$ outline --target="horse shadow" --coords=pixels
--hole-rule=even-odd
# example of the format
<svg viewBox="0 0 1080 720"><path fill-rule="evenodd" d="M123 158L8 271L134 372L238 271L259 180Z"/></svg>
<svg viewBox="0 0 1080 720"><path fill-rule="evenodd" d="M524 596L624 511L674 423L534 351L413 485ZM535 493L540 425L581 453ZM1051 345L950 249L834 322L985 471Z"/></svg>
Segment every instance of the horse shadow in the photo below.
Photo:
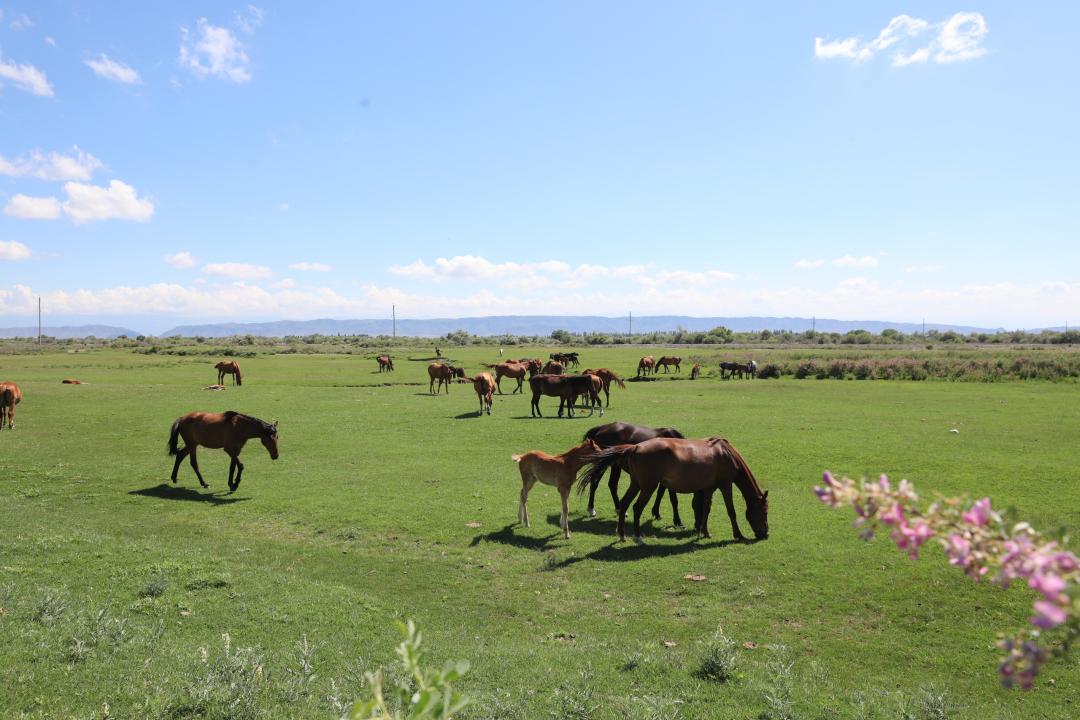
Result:
<svg viewBox="0 0 1080 720"><path fill-rule="evenodd" d="M214 505L226 505L248 500L248 497L229 497L221 492L213 492L205 493L189 488L166 483L162 483L156 486L130 491L128 495L134 495L169 500L204 502Z"/></svg>
<svg viewBox="0 0 1080 720"><path fill-rule="evenodd" d="M576 517L571 516L569 523L571 532L614 537L617 533L617 519L582 516ZM642 517L642 527L651 527L654 532L662 532L664 537L688 538L696 536L696 531L692 528L678 528L659 520ZM560 514L556 513L547 515L547 520L550 525L559 526ZM632 519L627 520L627 530L632 532Z"/></svg>
<svg viewBox="0 0 1080 720"><path fill-rule="evenodd" d="M475 411L471 411L463 413L453 416L453 419L458 419L458 420L470 418L476 418L480 415Z"/></svg>
<svg viewBox="0 0 1080 720"><path fill-rule="evenodd" d="M675 556L701 551L725 548L734 545L743 544L743 541L733 539L717 541L696 539L679 545L636 545L629 541L622 543L615 541L590 553L581 556L571 555L553 566L557 568L563 568L585 560L593 560L603 562L629 562L649 558Z"/></svg>
<svg viewBox="0 0 1080 720"><path fill-rule="evenodd" d="M546 550L551 541L561 538L561 533L555 533L542 538L531 537L514 533L514 527L520 527L519 523L512 523L499 530L475 536L470 543L470 547L474 547L483 542L493 542L533 550Z"/></svg>

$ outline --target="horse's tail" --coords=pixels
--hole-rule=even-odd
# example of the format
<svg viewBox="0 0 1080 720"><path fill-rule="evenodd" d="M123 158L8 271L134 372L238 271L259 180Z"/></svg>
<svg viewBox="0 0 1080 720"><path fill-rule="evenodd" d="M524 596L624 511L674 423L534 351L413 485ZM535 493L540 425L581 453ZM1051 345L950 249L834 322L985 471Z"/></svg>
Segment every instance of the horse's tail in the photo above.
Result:
<svg viewBox="0 0 1080 720"><path fill-rule="evenodd" d="M632 452L636 449L636 445L626 444L616 446L583 456L580 460L582 464L578 479L578 494L583 493L586 488L599 481L603 474L625 454Z"/></svg>
<svg viewBox="0 0 1080 720"><path fill-rule="evenodd" d="M522 460L523 456L524 455L518 454L513 454L511 457L514 462L518 463Z"/></svg>
<svg viewBox="0 0 1080 720"><path fill-rule="evenodd" d="M242 377L240 367L238 363L234 363L235 374L237 386L242 386Z"/></svg>
<svg viewBox="0 0 1080 720"><path fill-rule="evenodd" d="M178 446L178 440L180 432L181 419L177 419L173 424L171 428L169 439L167 446L168 450L168 455L173 456L177 455L179 451Z"/></svg>

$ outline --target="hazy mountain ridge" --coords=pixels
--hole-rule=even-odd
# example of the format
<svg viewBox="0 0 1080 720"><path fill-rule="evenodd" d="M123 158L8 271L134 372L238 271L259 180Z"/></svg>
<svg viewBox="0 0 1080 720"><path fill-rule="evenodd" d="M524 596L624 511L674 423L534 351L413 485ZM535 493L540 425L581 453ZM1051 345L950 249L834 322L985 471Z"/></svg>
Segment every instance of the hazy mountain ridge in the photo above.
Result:
<svg viewBox="0 0 1080 720"><path fill-rule="evenodd" d="M122 335L134 338L142 333L122 327L91 324L92 325L42 327L42 336L60 339L71 339L93 337L108 339L114 339ZM24 327L0 328L0 338L36 338L38 333L37 326Z"/></svg>

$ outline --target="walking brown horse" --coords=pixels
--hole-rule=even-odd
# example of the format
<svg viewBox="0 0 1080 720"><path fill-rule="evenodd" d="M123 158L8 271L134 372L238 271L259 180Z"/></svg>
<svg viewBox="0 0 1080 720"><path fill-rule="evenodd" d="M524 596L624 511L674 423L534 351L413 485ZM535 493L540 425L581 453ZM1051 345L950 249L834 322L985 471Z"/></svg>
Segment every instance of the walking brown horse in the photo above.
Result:
<svg viewBox="0 0 1080 720"><path fill-rule="evenodd" d="M673 428L657 428L615 421L611 423L594 427L585 433L584 439L592 440L602 448L608 448L620 445L633 445L656 437L683 438L682 433ZM618 464L612 464L608 484L615 509L619 508L618 486L621 470ZM595 495L602 473L596 475L590 487L588 506L589 517L595 517ZM670 492L670 501L673 513L673 522L676 527L683 526L678 510L677 494ZM654 518L660 519L659 509L664 489L661 485L651 514Z"/></svg>
<svg viewBox="0 0 1080 720"><path fill-rule="evenodd" d="M385 372L391 372L395 370L391 356L387 355L381 355L376 358L378 365L378 370L380 373Z"/></svg>
<svg viewBox="0 0 1080 720"><path fill-rule="evenodd" d="M652 494L661 482L671 492L704 492L694 497L696 528L703 537L709 537L708 519L713 493L718 488L723 496L736 540L745 540L738 526L732 495L732 485L739 487L746 504L746 518L758 539L768 538L768 492L762 492L753 474L737 450L725 439L713 437L699 440L656 438L633 445L618 445L584 457L586 469L579 479L579 493L598 480L606 469L616 464L630 474L631 485L619 504L618 537L624 539L625 516L632 500L638 496L634 506L634 541L643 545L640 529L640 517Z"/></svg>
<svg viewBox="0 0 1080 720"><path fill-rule="evenodd" d="M467 377L458 380L461 383L471 382L478 396L480 403L480 407L477 417L483 416L486 407L487 414L491 415L491 408L493 400L493 394L496 387L496 382L490 373L480 373L472 379Z"/></svg>
<svg viewBox="0 0 1080 720"><path fill-rule="evenodd" d="M609 369L605 368L587 369L582 374L591 374L600 377L605 395L606 399L606 406L610 408L610 386L612 381L615 381L620 387L625 389L625 382L615 373Z"/></svg>
<svg viewBox="0 0 1080 720"><path fill-rule="evenodd" d="M643 374L647 376L654 370L655 364L655 358L652 356L644 356L639 361L637 371L637 375L639 378Z"/></svg>
<svg viewBox="0 0 1080 720"><path fill-rule="evenodd" d="M2 429L6 419L9 430L14 428L14 423L15 405L21 402L22 396L21 390L15 382L0 382L0 429Z"/></svg>
<svg viewBox="0 0 1080 720"><path fill-rule="evenodd" d="M484 366L495 370L495 382L499 394L502 394L501 387L501 378L508 377L517 381L516 387L511 394L523 392L523 381L528 371L528 365L519 361L507 361L496 365L484 364Z"/></svg>
<svg viewBox="0 0 1080 720"><path fill-rule="evenodd" d="M546 395L560 398L558 416L562 418L564 406L568 417L574 417L574 399L580 395L588 394L590 402L590 416L595 412L595 407L599 406L601 416L603 416L603 406L595 389L591 377L583 375L555 375L541 374L529 379L532 392L531 413L535 417L542 417L539 406L540 397Z"/></svg>
<svg viewBox="0 0 1080 720"><path fill-rule="evenodd" d="M223 361L216 364L215 367L218 371L218 384L223 384L225 375L228 374L233 376L234 385L242 386L242 377L239 365L234 361Z"/></svg>
<svg viewBox="0 0 1080 720"><path fill-rule="evenodd" d="M466 378L463 368L455 367L451 365L436 362L429 365L428 370L430 380L429 387L429 393L434 394L438 394L445 384L447 395L449 392L449 387L453 378ZM435 389L435 382L438 381L438 390Z"/></svg>
<svg viewBox="0 0 1080 720"><path fill-rule="evenodd" d="M665 373L669 373L669 366L674 366L676 373L681 372L681 357L671 356L662 356L656 361L656 365L654 372L663 367Z"/></svg>
<svg viewBox="0 0 1080 720"><path fill-rule="evenodd" d="M581 458L589 454L599 451L601 447L587 438L584 442L560 455L553 455L537 450L518 455L512 455L512 459L518 464L522 482L519 503L519 521L526 527L530 527L527 506L527 500L530 490L537 482L556 487L561 497L560 527L563 531L564 540L570 538L568 523L568 504L570 492L578 472L582 466Z"/></svg>
<svg viewBox="0 0 1080 720"><path fill-rule="evenodd" d="M212 449L224 449L231 459L228 483L231 492L239 487L244 466L238 457L247 440L258 438L274 461L279 457L277 421L272 424L234 411L220 413L192 412L179 418L173 423L168 443L168 454L176 457L171 477L172 482L176 484L179 467L185 456L190 456L190 463L202 487L209 487L203 478L197 464L196 451L199 445ZM178 438L184 438L184 448L178 448Z"/></svg>

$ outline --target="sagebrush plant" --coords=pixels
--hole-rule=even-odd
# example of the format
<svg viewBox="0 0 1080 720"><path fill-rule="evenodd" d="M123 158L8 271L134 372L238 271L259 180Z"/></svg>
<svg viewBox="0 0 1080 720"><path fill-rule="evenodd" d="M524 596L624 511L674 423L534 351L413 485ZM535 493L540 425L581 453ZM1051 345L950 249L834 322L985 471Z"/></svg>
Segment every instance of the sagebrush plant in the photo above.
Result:
<svg viewBox="0 0 1080 720"><path fill-rule="evenodd" d="M356 701L347 716L348 720L449 720L469 703L468 699L450 685L465 675L470 667L467 661L448 661L442 671L425 670L421 664L422 655L421 648L422 637L411 619L406 624L398 623L405 637L397 649L404 675L391 690L397 698L397 704L387 700L383 685L383 674L381 670L365 673L369 698Z"/></svg>
<svg viewBox="0 0 1080 720"><path fill-rule="evenodd" d="M894 488L885 474L874 484L863 480L858 484L848 478L837 480L827 470L823 476L823 486L814 487L818 498L829 507L852 506L857 516L854 526L863 528L859 536L866 541L873 538L879 524L892 528L890 536L899 548L907 551L911 559L917 559L920 546L933 537L943 546L950 564L960 568L975 581L989 574L991 581L1007 588L1015 580L1023 580L1042 597L1034 602L1033 626L1001 639L998 645L1005 653L998 668L1002 683L1007 689L1018 683L1023 689L1030 689L1041 666L1053 655L1064 655L1080 635L1080 560L1073 553L1060 549L1058 541L1047 540L1027 523L1018 521L1009 528L1001 514L992 509L990 499L983 498L973 503L966 498L941 498L923 510L912 484L904 479ZM1054 631L1061 643L1048 651L1042 631Z"/></svg>
<svg viewBox="0 0 1080 720"><path fill-rule="evenodd" d="M705 642L699 674L702 678L721 683L726 682L734 677L738 665L739 653L736 642L724 634L723 630L719 629Z"/></svg>

